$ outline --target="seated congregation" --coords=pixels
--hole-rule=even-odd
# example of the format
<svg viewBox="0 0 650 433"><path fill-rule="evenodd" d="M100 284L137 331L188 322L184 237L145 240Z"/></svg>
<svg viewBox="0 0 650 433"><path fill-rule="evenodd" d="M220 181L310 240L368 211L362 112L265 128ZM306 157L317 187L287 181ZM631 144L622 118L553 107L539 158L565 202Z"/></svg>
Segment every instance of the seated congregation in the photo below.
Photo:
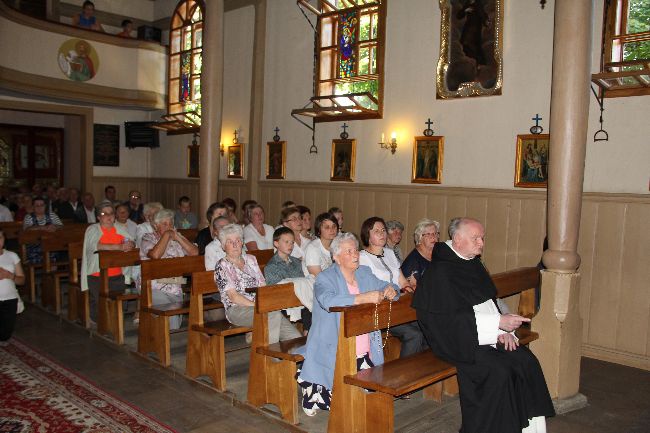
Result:
<svg viewBox="0 0 650 433"><path fill-rule="evenodd" d="M67 303L67 317L122 345L136 333L138 353L171 367L179 338L186 344L185 373L191 377L207 376L218 390L232 389L225 367L232 368L234 358L248 362L247 394L236 393L238 398L259 407L272 403L286 422L298 424L300 408L308 418L330 411L327 431L394 431L394 398L407 401L420 389L424 398L440 402L443 394L460 396L462 419L461 432L545 432L545 418L555 413L538 360L526 346L539 336L528 328L535 310L533 293L539 281L539 270L528 267L491 276L481 262L485 233L482 223L470 218L454 218L448 225L449 241L440 242L440 222L424 218L416 224L413 234L415 248L405 256L400 247L405 225L376 216L364 220L358 235L343 229L343 211L336 207L317 215L312 226L312 210L291 201L283 203L277 224L270 225L263 206L251 199L243 203L239 218L235 201L229 198L209 205L203 230L187 196L180 198L174 211L157 202L142 203L141 193L130 190L128 201L117 200L115 188L107 185L104 199L95 207L93 194L84 193L80 202L78 190L51 187L18 192L3 201L11 214L24 222L19 239L23 257L2 249L0 271L3 342L11 337L19 298L15 285L31 279L35 291L28 300L47 306L45 300L54 297L58 306ZM521 292L519 314L511 314L499 299ZM59 247L47 246L53 232L59 232ZM0 248L4 249L5 236L0 231ZM241 390L240 378L231 382ZM31 230L40 236L25 237Z"/></svg>

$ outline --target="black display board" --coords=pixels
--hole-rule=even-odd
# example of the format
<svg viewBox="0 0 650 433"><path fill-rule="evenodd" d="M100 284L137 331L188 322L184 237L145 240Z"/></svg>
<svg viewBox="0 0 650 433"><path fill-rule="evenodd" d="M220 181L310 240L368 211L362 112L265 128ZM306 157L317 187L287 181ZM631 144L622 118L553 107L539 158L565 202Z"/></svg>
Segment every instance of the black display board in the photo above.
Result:
<svg viewBox="0 0 650 433"><path fill-rule="evenodd" d="M111 166L115 167L119 166L119 148L120 126L118 125L94 124L93 157L93 166Z"/></svg>

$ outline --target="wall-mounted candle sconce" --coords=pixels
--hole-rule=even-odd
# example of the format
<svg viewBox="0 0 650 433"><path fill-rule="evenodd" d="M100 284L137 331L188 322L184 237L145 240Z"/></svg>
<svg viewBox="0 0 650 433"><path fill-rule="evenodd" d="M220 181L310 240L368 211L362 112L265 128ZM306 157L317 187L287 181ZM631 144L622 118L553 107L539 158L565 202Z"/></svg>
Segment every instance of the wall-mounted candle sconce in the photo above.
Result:
<svg viewBox="0 0 650 433"><path fill-rule="evenodd" d="M396 132L392 132L390 142L388 143L385 142L385 136L382 132L381 142L379 143L381 148L384 149L390 150L392 154L395 154L397 146L397 136Z"/></svg>

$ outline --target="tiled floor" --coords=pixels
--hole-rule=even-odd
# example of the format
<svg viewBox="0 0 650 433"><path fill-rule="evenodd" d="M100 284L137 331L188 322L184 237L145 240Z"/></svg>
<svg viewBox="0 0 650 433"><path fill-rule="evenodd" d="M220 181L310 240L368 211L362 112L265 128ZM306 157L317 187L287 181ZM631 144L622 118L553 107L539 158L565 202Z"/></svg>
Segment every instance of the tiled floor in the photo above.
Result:
<svg viewBox="0 0 650 433"><path fill-rule="evenodd" d="M56 317L35 307L28 307L25 313L20 315L15 335L28 344L45 353L99 385L181 432L275 432L288 431L292 428L237 401L245 401L248 349L228 353L228 394L221 394L206 386L184 377L184 337L177 333L172 340L172 368L166 370L132 353L135 331L127 332L127 345L120 348L98 337L90 337L88 331L60 320ZM638 433L650 431L650 372L584 358L582 362L581 391L589 399L589 407L547 420L549 433ZM410 401L396 401L396 431L412 433L421 432L448 433L457 432L460 424L460 410L457 398L447 398L441 405L422 400L416 393ZM320 413L314 418L301 417L299 426L303 431L326 432L327 413ZM240 345L244 341L234 340L231 345Z"/></svg>

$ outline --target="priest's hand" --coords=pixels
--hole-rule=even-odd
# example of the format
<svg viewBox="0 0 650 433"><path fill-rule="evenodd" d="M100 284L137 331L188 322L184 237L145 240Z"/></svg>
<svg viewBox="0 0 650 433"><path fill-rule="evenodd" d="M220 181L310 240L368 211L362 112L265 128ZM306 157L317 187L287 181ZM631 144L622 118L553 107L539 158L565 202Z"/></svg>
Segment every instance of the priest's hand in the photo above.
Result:
<svg viewBox="0 0 650 433"><path fill-rule="evenodd" d="M503 333L505 334L500 334L497 339L497 342L502 345L503 345L506 351L512 351L516 350L519 344L518 341L512 334L508 333Z"/></svg>
<svg viewBox="0 0 650 433"><path fill-rule="evenodd" d="M513 314L503 314L500 318L499 325L499 329L507 332L511 332L519 328L522 323L529 322L531 321L531 319L521 316Z"/></svg>

